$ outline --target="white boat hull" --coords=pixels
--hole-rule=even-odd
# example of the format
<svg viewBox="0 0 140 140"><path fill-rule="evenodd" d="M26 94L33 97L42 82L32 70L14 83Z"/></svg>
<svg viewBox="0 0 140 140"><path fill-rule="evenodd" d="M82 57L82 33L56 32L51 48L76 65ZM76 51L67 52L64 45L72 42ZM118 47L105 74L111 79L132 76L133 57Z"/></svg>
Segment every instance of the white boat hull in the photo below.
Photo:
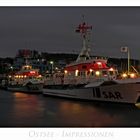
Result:
<svg viewBox="0 0 140 140"><path fill-rule="evenodd" d="M138 83L128 83L126 84L120 84L106 85L94 87L89 87L75 88L57 89L50 89L44 88L43 90L43 94L46 95L56 96L63 97L79 99L90 100L103 101L110 102L127 103L137 103L140 98L140 84Z"/></svg>

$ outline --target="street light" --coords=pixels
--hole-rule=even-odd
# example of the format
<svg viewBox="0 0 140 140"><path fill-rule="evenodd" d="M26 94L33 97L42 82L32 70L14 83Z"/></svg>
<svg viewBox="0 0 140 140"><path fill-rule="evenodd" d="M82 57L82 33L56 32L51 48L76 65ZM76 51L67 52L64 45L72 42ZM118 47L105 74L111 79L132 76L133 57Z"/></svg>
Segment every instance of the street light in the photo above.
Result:
<svg viewBox="0 0 140 140"><path fill-rule="evenodd" d="M54 62L52 61L50 61L51 67L51 73L53 73L53 66Z"/></svg>

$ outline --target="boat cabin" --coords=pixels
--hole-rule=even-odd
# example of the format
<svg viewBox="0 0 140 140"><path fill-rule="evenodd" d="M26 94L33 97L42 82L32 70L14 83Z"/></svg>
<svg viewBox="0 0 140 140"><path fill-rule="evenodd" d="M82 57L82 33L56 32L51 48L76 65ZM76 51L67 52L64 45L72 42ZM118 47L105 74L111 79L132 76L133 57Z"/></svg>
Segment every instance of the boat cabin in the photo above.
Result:
<svg viewBox="0 0 140 140"><path fill-rule="evenodd" d="M15 85L19 84L17 85L21 85L27 82L28 81L38 81L42 80L42 76L40 75L38 70L37 69L33 69L32 66L28 65L24 65L21 70L16 73L13 75L9 75L8 79L9 77L9 84Z"/></svg>
<svg viewBox="0 0 140 140"><path fill-rule="evenodd" d="M80 63L74 63L67 66L64 71L64 84L86 84L90 82L92 82L98 79L103 80L111 80L116 78L117 72L114 68L111 67L111 68L107 66L106 61L107 63L107 60L99 59L90 59L92 60L88 60L83 63L84 62Z"/></svg>

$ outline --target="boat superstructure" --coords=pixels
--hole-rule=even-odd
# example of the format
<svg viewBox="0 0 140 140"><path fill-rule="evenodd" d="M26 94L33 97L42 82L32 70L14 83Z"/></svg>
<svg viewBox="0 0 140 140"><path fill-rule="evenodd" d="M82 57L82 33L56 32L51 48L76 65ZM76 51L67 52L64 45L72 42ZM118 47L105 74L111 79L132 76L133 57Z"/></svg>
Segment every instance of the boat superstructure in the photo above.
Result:
<svg viewBox="0 0 140 140"><path fill-rule="evenodd" d="M117 75L117 71L115 68L107 66L107 59L102 57L91 57L90 54L90 49L91 51L90 44L90 36L92 28L92 26L90 26L84 22L82 24L78 24L80 25L76 28L76 32L80 33L82 38L83 45L82 49L77 58L76 61L69 64L65 66L63 73L54 73L54 74L47 77L46 81L46 85L53 85L72 84L86 84L94 81L98 79L107 80L115 79Z"/></svg>

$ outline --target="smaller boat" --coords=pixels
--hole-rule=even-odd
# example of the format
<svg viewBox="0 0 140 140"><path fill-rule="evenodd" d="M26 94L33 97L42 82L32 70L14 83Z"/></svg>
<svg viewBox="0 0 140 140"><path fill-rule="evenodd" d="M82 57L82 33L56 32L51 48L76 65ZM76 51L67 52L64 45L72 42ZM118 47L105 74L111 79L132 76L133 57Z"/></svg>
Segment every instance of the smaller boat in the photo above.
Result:
<svg viewBox="0 0 140 140"><path fill-rule="evenodd" d="M7 90L14 91L24 92L31 93L41 93L43 88L43 79L41 75L39 73L38 69L33 69L32 66L28 65L24 65L23 67L22 65L22 69L13 75L9 75L8 77L8 81L6 87L7 85Z"/></svg>

